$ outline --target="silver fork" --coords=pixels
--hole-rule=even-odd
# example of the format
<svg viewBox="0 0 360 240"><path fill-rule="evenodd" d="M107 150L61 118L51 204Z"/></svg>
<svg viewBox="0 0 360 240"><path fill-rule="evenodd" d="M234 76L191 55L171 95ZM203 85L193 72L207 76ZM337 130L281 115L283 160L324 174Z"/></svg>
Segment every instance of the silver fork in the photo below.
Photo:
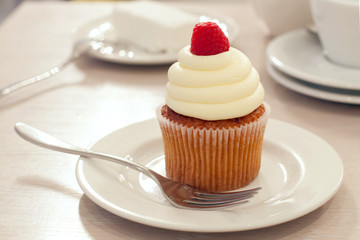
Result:
<svg viewBox="0 0 360 240"><path fill-rule="evenodd" d="M0 98L10 94L20 89L34 84L49 78L57 74L66 68L69 64L73 62L83 55L91 50L95 52L100 52L106 48L111 47L114 52L120 52L120 50L129 51L129 49L135 48L138 51L146 52L147 53L164 54L164 51L150 51L134 43L114 41L92 38L84 38L76 41L73 46L72 51L69 57L63 63L48 70L33 77L16 82L9 85L0 89Z"/></svg>
<svg viewBox="0 0 360 240"><path fill-rule="evenodd" d="M80 155L85 157L101 159L121 164L131 168L144 174L152 179L157 183L166 199L174 206L181 208L196 209L209 210L229 207L245 203L261 189L260 187L241 191L221 192L209 193L211 192L204 192L192 187L168 179L148 168L135 162L131 162L124 158L103 153L92 151L69 144L35 128L34 128L23 123L16 123L15 130L19 136L32 143L52 150L73 154Z"/></svg>
<svg viewBox="0 0 360 240"><path fill-rule="evenodd" d="M90 49L91 45L90 42L93 40L89 39L81 39L74 44L70 57L68 57L68 59L58 66L52 68L42 73L30 78L18 81L3 88L0 88L0 98L10 94L14 92L15 91L27 86L37 83L41 81L49 78L55 75L65 69L69 64L73 62L81 56Z"/></svg>

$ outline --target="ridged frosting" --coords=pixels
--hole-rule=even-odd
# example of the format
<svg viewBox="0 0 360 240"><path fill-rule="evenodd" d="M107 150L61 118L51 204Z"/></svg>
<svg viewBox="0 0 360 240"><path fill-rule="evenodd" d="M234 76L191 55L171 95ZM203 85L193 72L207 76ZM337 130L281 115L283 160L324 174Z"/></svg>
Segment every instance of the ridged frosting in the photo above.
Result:
<svg viewBox="0 0 360 240"><path fill-rule="evenodd" d="M263 103L264 96L264 91L258 73L245 54L235 48L231 48L227 51L216 55L204 56L193 55L190 51L190 46L187 46L179 52L178 61L169 68L168 77L166 103L171 109L180 114L205 120L219 120L245 116L250 113Z"/></svg>

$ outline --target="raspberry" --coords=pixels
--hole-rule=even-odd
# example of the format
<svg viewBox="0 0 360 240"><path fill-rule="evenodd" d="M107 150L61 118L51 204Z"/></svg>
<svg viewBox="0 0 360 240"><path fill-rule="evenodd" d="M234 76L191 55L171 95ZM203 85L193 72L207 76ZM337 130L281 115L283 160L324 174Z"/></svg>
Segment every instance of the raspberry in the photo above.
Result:
<svg viewBox="0 0 360 240"><path fill-rule="evenodd" d="M195 55L205 56L210 55L215 55L224 52L228 51L230 46L228 38L226 37L224 33L221 29L216 23L210 22L203 22L195 25L193 30L193 34L191 40L191 46L190 51Z"/></svg>

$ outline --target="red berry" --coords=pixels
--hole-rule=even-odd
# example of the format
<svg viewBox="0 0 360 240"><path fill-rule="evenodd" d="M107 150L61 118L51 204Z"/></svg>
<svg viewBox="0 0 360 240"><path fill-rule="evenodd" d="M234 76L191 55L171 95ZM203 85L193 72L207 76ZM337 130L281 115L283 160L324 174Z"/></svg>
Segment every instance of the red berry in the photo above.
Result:
<svg viewBox="0 0 360 240"><path fill-rule="evenodd" d="M190 51L195 55L205 56L210 55L215 55L224 52L228 51L230 47L229 40L221 29L216 23L210 22L203 22L195 25L193 30L193 34L191 40L191 46Z"/></svg>

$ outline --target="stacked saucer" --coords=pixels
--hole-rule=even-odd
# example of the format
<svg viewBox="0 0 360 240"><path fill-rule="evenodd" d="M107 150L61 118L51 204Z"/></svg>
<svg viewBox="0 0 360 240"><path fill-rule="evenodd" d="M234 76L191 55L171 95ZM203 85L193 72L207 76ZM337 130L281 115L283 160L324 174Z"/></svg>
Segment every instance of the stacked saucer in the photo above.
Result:
<svg viewBox="0 0 360 240"><path fill-rule="evenodd" d="M302 94L321 99L336 102L351 104L360 104L360 68L352 68L340 65L330 61L324 55L317 35L304 29L299 29L281 35L270 42L267 48L267 68L269 73L273 78L277 82L285 87Z"/></svg>

